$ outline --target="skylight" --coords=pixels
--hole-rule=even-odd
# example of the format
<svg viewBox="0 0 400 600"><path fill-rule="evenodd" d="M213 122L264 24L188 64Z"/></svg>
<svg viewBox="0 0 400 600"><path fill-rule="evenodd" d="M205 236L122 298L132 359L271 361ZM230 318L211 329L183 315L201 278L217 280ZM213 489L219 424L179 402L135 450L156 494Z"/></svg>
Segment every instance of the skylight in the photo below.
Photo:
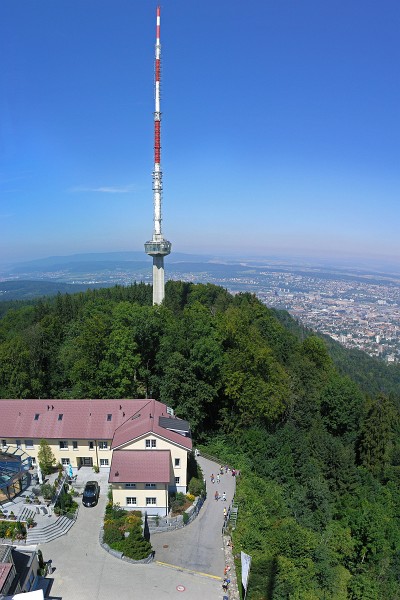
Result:
<svg viewBox="0 0 400 600"><path fill-rule="evenodd" d="M36 413L34 417L35 422L36 421L39 420L39 415L40 417L39 413Z"/></svg>
<svg viewBox="0 0 400 600"><path fill-rule="evenodd" d="M63 414L59 414L58 417L58 421L62 421L63 419Z"/></svg>
<svg viewBox="0 0 400 600"><path fill-rule="evenodd" d="M111 421L112 419L112 414L107 414L107 421Z"/></svg>

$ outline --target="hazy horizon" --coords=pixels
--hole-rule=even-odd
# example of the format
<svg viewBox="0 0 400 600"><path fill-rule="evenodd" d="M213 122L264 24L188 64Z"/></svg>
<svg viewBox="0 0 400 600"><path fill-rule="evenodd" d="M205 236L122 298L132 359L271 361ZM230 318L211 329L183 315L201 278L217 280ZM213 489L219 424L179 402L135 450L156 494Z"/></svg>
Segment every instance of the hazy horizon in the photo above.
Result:
<svg viewBox="0 0 400 600"><path fill-rule="evenodd" d="M376 270L388 273L393 272L400 272L400 266L399 262L388 257L379 257L320 256L313 256L302 254L280 254L274 253L268 254L240 253L234 254L182 252L175 251L167 258L165 266L168 273L168 263L173 264L177 262L213 262L224 262L238 264L242 261L250 263L268 263L268 266L301 266L319 267L323 269L336 268L348 270L357 269L373 272ZM96 262L101 260L130 261L143 261L149 263L149 272L151 268L151 259L141 249L131 250L102 251L94 252L76 252L69 254L50 255L34 257L30 256L25 259L6 262L0 260L0 267L3 271L3 275L10 269L21 266L45 262L57 264L57 260L62 263L77 260L92 260Z"/></svg>

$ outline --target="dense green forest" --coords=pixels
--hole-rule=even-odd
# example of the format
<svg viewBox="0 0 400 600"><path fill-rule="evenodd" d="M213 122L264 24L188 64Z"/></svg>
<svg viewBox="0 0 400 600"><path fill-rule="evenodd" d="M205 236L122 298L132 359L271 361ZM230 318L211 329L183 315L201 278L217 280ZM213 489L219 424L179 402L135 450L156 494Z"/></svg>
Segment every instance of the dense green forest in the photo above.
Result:
<svg viewBox="0 0 400 600"><path fill-rule="evenodd" d="M400 454L399 433L400 381L398 368L390 368L360 353L351 353L301 327L286 313L270 310L250 294L231 295L224 289L211 285L168 282L164 306L151 307L151 287L141 284L62 295L12 307L0 319L0 396L9 398L154 397L174 407L176 414L190 420L194 438L213 453L242 471L237 490L239 517L234 536L235 549L242 549L253 557L248 600L367 600L400 600Z"/></svg>

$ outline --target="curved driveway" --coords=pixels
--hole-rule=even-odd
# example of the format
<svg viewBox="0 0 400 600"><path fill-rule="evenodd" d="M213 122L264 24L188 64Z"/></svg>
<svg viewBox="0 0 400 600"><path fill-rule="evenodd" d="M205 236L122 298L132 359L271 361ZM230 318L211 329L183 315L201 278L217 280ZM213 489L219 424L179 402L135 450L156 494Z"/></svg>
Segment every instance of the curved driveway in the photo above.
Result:
<svg viewBox="0 0 400 600"><path fill-rule="evenodd" d="M222 598L221 582L215 579L194 574L185 570L173 569L154 563L147 565L133 565L113 557L101 548L98 541L99 529L107 500L104 487L97 507L86 509L81 505L77 521L68 534L42 546L44 560L51 559L54 569L54 581L50 595L67 600L108 600L115 597L119 600L160 599L169 598L198 600ZM196 519L188 526L178 531L152 535L151 543L156 552L156 560L211 575L222 576L224 564L221 535L223 519L223 503L214 501L215 484L211 485L208 476L207 483L209 495ZM221 494L224 490L227 494L227 505L233 494L234 480L230 475L224 475L219 485ZM201 466L207 477L215 467L213 463L200 457ZM184 590L179 592L179 586L184 586ZM168 544L166 550L161 547Z"/></svg>
<svg viewBox="0 0 400 600"><path fill-rule="evenodd" d="M155 551L155 560L203 573L221 577L224 570L224 556L222 542L223 511L224 507L228 507L233 498L235 483L235 479L230 473L222 475L220 483L211 483L210 477L211 473L217 474L220 465L199 456L198 460L205 476L207 489L207 498L197 517L191 524L184 528L169 532L153 534L150 540ZM213 498L217 489L221 495L226 492L227 502L217 501Z"/></svg>

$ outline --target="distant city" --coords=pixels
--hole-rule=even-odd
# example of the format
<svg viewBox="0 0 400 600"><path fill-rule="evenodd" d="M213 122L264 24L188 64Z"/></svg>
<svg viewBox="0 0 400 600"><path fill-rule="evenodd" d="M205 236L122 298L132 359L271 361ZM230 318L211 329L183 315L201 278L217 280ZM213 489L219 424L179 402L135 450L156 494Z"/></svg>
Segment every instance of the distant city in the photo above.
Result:
<svg viewBox="0 0 400 600"><path fill-rule="evenodd" d="M255 294L268 306L286 310L301 323L336 340L347 347L360 349L371 355L392 363L400 361L400 275L396 273L373 272L347 267L318 266L307 264L291 264L287 261L271 260L244 260L240 262L205 257L174 254L168 260L166 266L166 279L190 281L196 283L211 283L225 287L232 293L248 291ZM39 282L60 283L60 291L65 291L61 284L73 284L70 291L84 287L96 287L117 284L127 285L135 281L152 282L151 261L139 253L111 253L106 255L76 255L72 257L59 257L22 264L4 271L0 276L0 300L28 297L21 294L22 283L36 281L38 285L36 296L41 295ZM17 296L13 292L16 281L19 285Z"/></svg>

